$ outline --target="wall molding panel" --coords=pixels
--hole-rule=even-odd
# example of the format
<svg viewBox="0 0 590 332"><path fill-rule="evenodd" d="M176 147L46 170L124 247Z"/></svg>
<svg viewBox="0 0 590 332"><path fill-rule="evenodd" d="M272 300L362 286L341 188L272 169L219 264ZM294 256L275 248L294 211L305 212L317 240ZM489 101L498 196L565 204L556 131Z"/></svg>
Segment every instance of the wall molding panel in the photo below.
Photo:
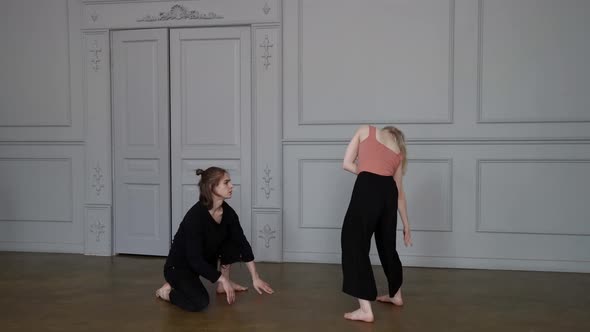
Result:
<svg viewBox="0 0 590 332"><path fill-rule="evenodd" d="M405 191L409 201L414 202L420 202L420 207L415 204L410 206L408 212L412 217L413 221L411 227L412 230L420 231L441 232L453 232L453 160L449 158L444 159L408 159L408 168L413 170L404 176L404 183L411 183L413 186L406 186ZM398 225L397 229L401 231L403 229L401 219L398 215ZM429 208L422 208L426 206Z"/></svg>
<svg viewBox="0 0 590 332"><path fill-rule="evenodd" d="M340 173L342 160L337 158L332 159L322 158L297 158L298 166L298 172L297 176L298 182L297 191L299 194L298 202L299 216L299 223L298 227L301 229L341 229L342 222L344 215L340 213L333 214L333 219L327 219L317 215L317 211L321 211L324 206L340 206L335 211L346 212L347 202L343 204L346 200L346 197L339 197L343 195L330 194L342 180L342 175L348 175ZM346 191L336 190L337 193L342 193L346 196L351 196ZM324 197L320 201L318 197ZM332 174L337 175L329 178Z"/></svg>
<svg viewBox="0 0 590 332"><path fill-rule="evenodd" d="M111 120L110 44L109 31L104 30L83 31L84 49L84 90L84 102L87 121L86 128L86 199L84 207L84 222L85 226L84 241L84 254L88 255L109 256L114 253L113 242L112 185L113 181L111 141L112 141Z"/></svg>
<svg viewBox="0 0 590 332"><path fill-rule="evenodd" d="M254 209L252 212L253 229L256 230L256 239L252 241L254 249L256 260L276 262L283 262L283 249L282 212L280 209Z"/></svg>
<svg viewBox="0 0 590 332"><path fill-rule="evenodd" d="M86 148L87 153L86 168L87 189L86 194L87 204L99 204L110 205L112 201L112 193L111 180L112 176L111 163L111 114L110 91L110 62L108 56L110 52L108 31L93 31L84 33L84 40L86 47L85 58L85 107L87 116L86 135L87 139Z"/></svg>
<svg viewBox="0 0 590 332"><path fill-rule="evenodd" d="M413 186L405 189L409 201L419 201L430 209L410 209L409 213L417 220L412 225L412 230L421 231L446 232L452 232L453 228L452 221L452 159L410 159L408 163L413 172L407 176L405 181L409 181ZM342 159L304 159L298 159L298 191L299 195L298 204L300 218L298 227L304 229L335 229L340 230L344 215L340 215L332 221L326 218L313 218L316 211L321 210L326 206L339 206L336 211L345 211L350 201L331 192L343 181L340 176L331 178L332 174L342 173ZM344 190L345 196L349 197L353 186ZM398 230L402 230L402 223L398 215ZM307 178L317 174L317 178ZM320 201L317 197L323 197ZM322 192L323 188L328 190Z"/></svg>
<svg viewBox="0 0 590 332"><path fill-rule="evenodd" d="M280 27L273 25L253 26L252 39L255 46L253 64L253 128L252 132L253 150L253 206L257 208L280 208L282 199L281 172L281 112L282 108L281 89L282 71L280 38L281 34Z"/></svg>
<svg viewBox="0 0 590 332"><path fill-rule="evenodd" d="M285 261L307 261L301 258L307 255L317 262L332 262L331 255L339 252L341 225L349 203L355 177L342 169L342 159L346 144L315 145L284 145L284 186L291 189L284 192L283 222L284 246L283 257ZM426 237L431 245L411 248L410 252L429 253L432 249L435 253L446 249L449 240L455 236L454 219L454 177L454 159L445 148L441 151L430 147L423 149L409 147L413 157L410 161L409 174L405 177L406 196L408 194L410 222L415 237ZM401 234L401 220L398 216L398 233ZM398 235L398 249L401 245L401 235Z"/></svg>
<svg viewBox="0 0 590 332"><path fill-rule="evenodd" d="M590 57L590 46L586 41L586 33L590 26L586 19L587 12L580 8L577 1L567 0L558 8L550 1L523 0L517 3L508 1L499 2L478 0L478 60L477 65L478 81L478 123L529 123L590 122L588 107L590 100L586 92L590 88L589 71L585 66L573 65ZM590 5L586 4L586 10L590 10Z"/></svg>
<svg viewBox="0 0 590 332"><path fill-rule="evenodd" d="M382 3L370 2L362 5L354 2L316 2L299 0L284 3L284 48L290 51L284 55L285 99L284 125L285 137L313 137L319 139L348 137L358 124L404 124L412 126L432 125L453 127L455 88L454 52L456 4L453 0L443 2L427 1L407 3L398 2ZM422 43L412 42L404 46L398 46L410 40L409 36L396 32L385 35L377 28L380 14L366 21L355 13L369 9L389 17L402 14L393 24L387 31L412 31L421 36ZM411 97L415 91L424 90L425 86L436 101L426 101L419 97ZM422 89L409 89L423 79L415 73L429 72L428 84L422 84ZM330 14L333 6L340 7L342 17L337 18ZM318 48L332 54L341 49L338 56L326 55L321 58ZM348 22L353 20L364 23L347 29ZM332 25L320 25L327 18L334 21ZM348 46L350 37L357 46L352 50ZM407 16L421 18L412 22L406 20ZM364 38L370 31L375 32L373 38ZM430 26L420 25L422 21L434 22ZM367 40L375 40L374 45L365 45ZM419 62L420 70L410 70ZM405 67L396 67L395 63L405 63ZM325 40L330 40L330 47L326 49ZM398 29L397 24L405 25L406 29ZM390 96L394 102L381 100ZM377 68L382 63L390 66ZM410 52L421 56L410 56ZM349 39L342 39L349 35Z"/></svg>
<svg viewBox="0 0 590 332"><path fill-rule="evenodd" d="M78 253L83 251L84 246L83 233L84 227L82 210L84 186L83 180L84 150L82 146L72 146L0 145L0 189L0 237L0 250L58 252L67 252Z"/></svg>
<svg viewBox="0 0 590 332"><path fill-rule="evenodd" d="M587 222L590 218L586 211L587 199L590 195L587 188L590 188L590 181L586 180L590 167L590 159L477 159L477 232L567 235L586 236L590 235L590 228Z"/></svg>
<svg viewBox="0 0 590 332"><path fill-rule="evenodd" d="M80 19L79 15L81 8L78 2L70 0L62 0L49 3L39 3L34 5L14 0L9 0L5 12L5 18L0 25L8 39L0 42L11 45L6 49L1 70L4 74L0 82L1 91L0 96L0 141L14 142L23 141L56 141L79 142L84 141L84 117L82 101L82 70L79 52L81 44ZM38 26L44 26L44 29L33 30L29 22L34 20ZM19 34L27 33L27 38L20 38Z"/></svg>
<svg viewBox="0 0 590 332"><path fill-rule="evenodd" d="M1 208L0 221L23 222L63 222L72 223L74 212L72 178L72 158L49 158L29 157L27 158L0 158L0 167L5 175L5 190L13 195L7 204ZM44 198L43 193L37 190L37 186L51 188L54 194ZM40 207L23 204L28 200L45 203ZM38 178L34 183L28 183L28 178L36 174Z"/></svg>
<svg viewBox="0 0 590 332"><path fill-rule="evenodd" d="M436 6L445 6L447 8L443 22L432 20L436 24L441 23L443 27L439 27L434 31L446 31L445 40L445 44L440 46L446 49L446 52L431 52L438 58L444 55L447 60L445 64L447 67L445 71L439 73L438 69L434 72L444 77L434 77L434 79L438 79L445 84L446 95L444 96L445 102L441 103L447 107L442 107L443 112L435 114L424 113L421 118L412 118L417 111L414 107L412 115L408 117L402 109L402 113L403 117L397 114L389 118L384 118L383 113L379 113L371 119L367 118L367 115L371 115L374 108L370 107L364 111L362 118L354 117L353 114L362 113L356 109L350 113L343 113L340 109L337 114L329 114L334 118L328 117L325 113L323 118L313 119L309 117L313 114L316 118L318 113L323 114L322 108L312 109L307 109L304 97L306 88L304 74L305 62L308 57L305 52L311 52L311 64L328 63L317 59L318 54L315 52L313 46L311 51L307 51L305 44L306 37L303 28L307 26L304 14L306 12L305 5L314 4L308 11L314 11L313 16L316 20L327 16L322 14L321 10L326 10L326 5L320 5L314 2L298 0L298 22L297 26L298 30L298 78L299 82L298 91L299 95L298 120L298 125L345 125L366 123L375 124L387 124L391 123L410 124L422 124L453 123L453 58L452 54L453 50L454 16L454 0L447 1L442 5L440 1L434 1L426 5L424 4L416 5L416 8L401 8L409 11L413 14L423 14L435 12L440 15ZM432 31L426 32L426 28L420 27L423 29L414 29L424 32L424 38L432 37ZM429 61L423 53L421 59L422 66ZM342 5L348 8L350 4L346 3L341 4L341 1L335 1L333 5ZM384 47L380 49L377 47L377 53L387 51L388 48ZM376 52L365 52L364 55L370 58ZM348 93L344 98L349 98L354 95ZM423 50L412 43L416 50ZM399 88L404 89L403 85L398 87L395 81L393 84ZM311 106L322 103L310 102ZM389 64L389 60L378 64ZM329 82L334 86L340 82ZM404 93L397 97L406 98ZM313 72L317 69L321 70L321 66L310 71ZM399 68L389 70L399 72ZM343 117L351 119L343 122ZM400 39L390 41L399 43ZM408 79L405 84L412 84L415 82L410 83ZM311 87L309 91L318 91ZM382 95L380 94L375 94L374 98ZM340 52L345 55L345 49ZM405 76L407 73L402 72L401 75ZM348 101L357 104L352 100L348 99ZM322 31L315 31L316 35ZM361 81L365 77L358 77ZM313 42L314 35L310 36ZM370 24L367 20L364 24ZM408 60L412 58L411 57L403 59ZM379 62L380 58L374 60ZM397 93L393 91L388 91L391 93ZM376 19L373 14L372 19ZM433 80L433 76L428 79ZM409 21L404 23L411 24ZM326 87L327 83L322 85ZM346 102L342 106L346 106Z"/></svg>
<svg viewBox="0 0 590 332"><path fill-rule="evenodd" d="M85 245L84 254L88 255L105 256L109 256L113 254L112 233L112 220L111 205L86 205L85 210L85 218L86 222L85 233Z"/></svg>

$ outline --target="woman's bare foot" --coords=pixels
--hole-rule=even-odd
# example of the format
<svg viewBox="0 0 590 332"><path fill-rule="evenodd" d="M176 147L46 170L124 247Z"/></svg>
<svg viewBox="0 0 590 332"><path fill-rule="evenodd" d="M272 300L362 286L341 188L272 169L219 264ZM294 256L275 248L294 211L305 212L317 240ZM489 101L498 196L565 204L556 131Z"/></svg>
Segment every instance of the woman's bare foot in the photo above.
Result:
<svg viewBox="0 0 590 332"><path fill-rule="evenodd" d="M248 288L240 285L231 281L230 282L235 292L247 291ZM225 292L221 283L218 283L217 286L216 292L219 294L224 294Z"/></svg>
<svg viewBox="0 0 590 332"><path fill-rule="evenodd" d="M370 322L370 323L374 321L374 317L372 312L366 312L359 308L353 312L345 313L344 316L345 319L359 321Z"/></svg>
<svg viewBox="0 0 590 332"><path fill-rule="evenodd" d="M377 301L381 302L395 304L393 305L399 306L403 306L403 301L401 293L401 289L393 296L395 297L389 297L389 295L384 295L377 297Z"/></svg>
<svg viewBox="0 0 590 332"><path fill-rule="evenodd" d="M166 301L170 301L169 295L172 289L171 285L170 284L166 282L162 287L157 290L156 291L156 297Z"/></svg>

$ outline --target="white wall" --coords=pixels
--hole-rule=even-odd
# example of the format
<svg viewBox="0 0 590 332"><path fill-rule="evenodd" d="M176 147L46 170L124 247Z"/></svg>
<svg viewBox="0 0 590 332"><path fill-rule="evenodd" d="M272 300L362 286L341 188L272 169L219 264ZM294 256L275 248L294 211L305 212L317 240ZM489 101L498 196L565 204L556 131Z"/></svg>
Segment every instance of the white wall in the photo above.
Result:
<svg viewBox="0 0 590 332"><path fill-rule="evenodd" d="M590 271L590 214L588 210L590 159L590 69L590 43L586 35L590 28L590 2L579 0L554 1L548 0L400 0L393 1L313 0L286 0L283 5L284 53L284 257L286 261L340 262L340 229L355 178L340 168L347 141L359 123L398 125L409 138L409 168L405 181L414 240L414 247L404 249L398 232L398 247L405 265L571 271Z"/></svg>
<svg viewBox="0 0 590 332"><path fill-rule="evenodd" d="M253 219L260 228L261 242L277 235L281 241L270 241L271 247L282 243L285 261L338 262L340 226L355 178L339 169L347 139L359 123L397 124L409 137L410 167L405 180L415 247L399 249L405 265L590 271L590 216L585 206L590 193L586 176L590 168L590 82L590 45L588 40L590 3L583 0L460 0L284 0L282 6L282 72L272 65L266 71L258 46L256 73L283 80L282 157L278 161L265 137L277 137L276 118L264 116L276 108L276 98L259 105L266 113L255 114L257 155L252 169L257 181ZM125 27L123 15L135 18L158 12L151 1L117 5L109 1L43 0L4 0L0 19L0 250L103 253L110 244L111 193L110 148L108 27ZM257 7L224 12L230 24L245 24L236 14L277 16L275 3L270 1L270 14L262 13L264 1L257 1ZM262 96L280 84L260 85L254 94ZM256 31L256 45L262 44L267 34L262 24ZM283 182L265 183L266 169L274 179L284 173ZM186 1L191 6L213 6L211 1ZM165 22L142 23L146 26L164 26ZM170 8L171 1L162 6L162 11ZM283 169L276 170L282 159Z"/></svg>
<svg viewBox="0 0 590 332"><path fill-rule="evenodd" d="M246 172L240 182L246 188L257 188L242 201L252 202L252 215L241 216L249 230L250 218L255 220L251 233L254 240L263 244L253 243L257 256L267 260L281 261L280 156L281 147L279 119L280 115L280 30L281 0L195 0L191 1L113 0L9 0L2 2L0 17L0 43L2 47L0 62L0 172L0 250L46 251L109 255L113 253L113 226L112 171L110 76L110 32L114 29L130 29L219 26L249 26L253 60L245 62L253 69L253 95L245 94L248 105L253 104L251 120L256 127L272 126L273 130L242 138L245 147L256 141L253 153L239 157L248 164L243 167Z"/></svg>
<svg viewBox="0 0 590 332"><path fill-rule="evenodd" d="M79 51L81 47L81 36L79 22L79 9L74 2L69 6L67 0L44 1L22 0L7 0L2 2L0 14L0 97L0 250L48 251L53 252L84 252L84 220L82 206L84 202L84 115L82 101L81 57Z"/></svg>

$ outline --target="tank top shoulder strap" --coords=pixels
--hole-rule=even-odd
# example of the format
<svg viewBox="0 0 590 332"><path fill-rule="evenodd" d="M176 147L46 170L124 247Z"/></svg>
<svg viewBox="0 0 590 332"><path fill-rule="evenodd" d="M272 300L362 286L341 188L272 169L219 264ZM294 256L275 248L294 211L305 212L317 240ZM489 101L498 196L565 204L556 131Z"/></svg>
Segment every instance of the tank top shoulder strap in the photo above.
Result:
<svg viewBox="0 0 590 332"><path fill-rule="evenodd" d="M369 126L369 133L368 138L372 138L370 139L375 140L376 138L376 128L374 126L370 125Z"/></svg>

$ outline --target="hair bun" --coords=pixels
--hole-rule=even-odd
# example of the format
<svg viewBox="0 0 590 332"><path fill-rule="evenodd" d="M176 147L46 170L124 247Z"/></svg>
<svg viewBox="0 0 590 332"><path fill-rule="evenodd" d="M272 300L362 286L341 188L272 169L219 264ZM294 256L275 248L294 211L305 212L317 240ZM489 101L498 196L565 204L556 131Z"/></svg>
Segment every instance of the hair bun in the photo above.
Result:
<svg viewBox="0 0 590 332"><path fill-rule="evenodd" d="M203 170L199 168L199 169L196 170L196 175L199 176L204 172Z"/></svg>

